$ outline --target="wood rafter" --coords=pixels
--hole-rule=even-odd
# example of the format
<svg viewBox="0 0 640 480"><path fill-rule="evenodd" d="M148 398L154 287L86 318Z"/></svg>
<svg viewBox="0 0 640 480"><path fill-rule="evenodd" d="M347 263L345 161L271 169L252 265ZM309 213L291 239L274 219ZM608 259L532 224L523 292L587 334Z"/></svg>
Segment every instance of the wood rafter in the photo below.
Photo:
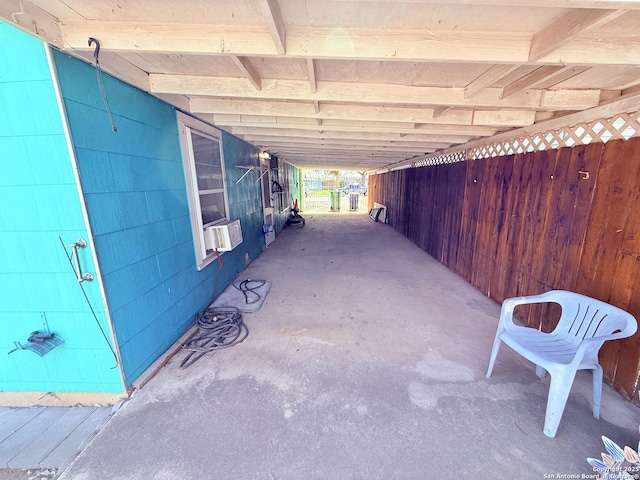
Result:
<svg viewBox="0 0 640 480"><path fill-rule="evenodd" d="M520 65L494 65L472 82L465 87L465 93L464 91L465 98L472 98L483 90L489 87L510 73L517 69Z"/></svg>
<svg viewBox="0 0 640 480"><path fill-rule="evenodd" d="M586 66L564 66L555 72L550 74L543 78L539 81L532 84L531 87L535 87L540 84L543 83L550 87L588 71L592 67Z"/></svg>
<svg viewBox="0 0 640 480"><path fill-rule="evenodd" d="M244 139L249 142L258 145L266 147L309 148L344 148L345 150L352 149L365 149L369 151L385 150L386 151L424 151L427 149L434 150L445 148L449 146L449 144L434 142L392 142L338 139L307 139L287 138L275 140L270 137L261 137L244 135Z"/></svg>
<svg viewBox="0 0 640 480"><path fill-rule="evenodd" d="M542 82L566 68L559 66L541 66L532 72L520 78L514 82L508 85L503 88L502 97L504 99L516 93L532 87Z"/></svg>
<svg viewBox="0 0 640 480"><path fill-rule="evenodd" d="M531 110L506 109L502 110L458 109L447 107L441 107L441 111L437 113L435 108L400 107L369 105L347 105L325 104L317 112L312 103L272 101L264 100L223 99L203 97L192 97L190 105L191 112L202 114L229 114L292 117L373 121L391 121L430 124L486 125L521 126L533 124L537 113Z"/></svg>
<svg viewBox="0 0 640 480"><path fill-rule="evenodd" d="M324 120L322 126L325 131L400 133L411 133L448 134L452 133L473 136L486 136L496 134L497 128L492 126L467 126L443 124L430 124L426 125L401 122L371 122L361 121L356 124L352 121L338 120ZM317 123L314 119L253 117L248 118L232 115L223 115L213 114L212 121L217 125L227 127L263 127L268 124L270 128L294 128L308 130L317 130Z"/></svg>
<svg viewBox="0 0 640 480"><path fill-rule="evenodd" d="M455 108L452 106L439 106L441 107L436 107L433 109L432 116L433 119L438 119L436 118L440 117L446 113L453 110Z"/></svg>
<svg viewBox="0 0 640 480"><path fill-rule="evenodd" d="M315 67L314 59L310 58L308 58L306 62L307 62L307 67L309 79L310 89L311 92L314 93L317 91L317 81Z"/></svg>
<svg viewBox="0 0 640 480"><path fill-rule="evenodd" d="M279 4L277 0L260 0L265 19L278 54L283 55L286 53L286 33L285 26Z"/></svg>
<svg viewBox="0 0 640 480"><path fill-rule="evenodd" d="M530 90L525 94L515 94L507 99L501 99L502 89L493 88L484 90L470 99L464 98L464 88L421 87L417 86L363 83L331 82L318 81L318 91L311 95L306 81L262 79L262 91L256 91L252 86L231 78L178 75L164 75L150 74L151 91L159 93L178 93L232 98L304 101L317 101L399 104L408 104L438 106L490 106L496 108L552 108L558 110L593 107L598 104L600 95L599 90L562 90L551 96L543 98L541 90Z"/></svg>
<svg viewBox="0 0 640 480"><path fill-rule="evenodd" d="M0 18L4 18L8 22L12 23L27 31L47 39L48 42L54 46L61 47L63 43L59 22L56 17L28 1L14 0L4 0L0 5Z"/></svg>
<svg viewBox="0 0 640 480"><path fill-rule="evenodd" d="M535 33L531 45L529 57L528 61L536 61L563 46L582 34L607 23L617 18L625 12L625 10L611 10L575 9L569 10Z"/></svg>
<svg viewBox="0 0 640 480"><path fill-rule="evenodd" d="M546 125L560 125L598 114L613 114L638 105L640 61L637 26L640 21L640 0L327 0L323 3L286 0L210 0L206 2L160 2L152 0L119 0L117 10L106 0L4 0L0 6L0 18L89 63L93 63L93 48L87 45L88 36L101 40L100 64L106 72L266 150L303 165L318 161L367 169L391 164L436 150L444 151Z"/></svg>
<svg viewBox="0 0 640 480"><path fill-rule="evenodd" d="M459 61L473 63L525 63L529 61L532 45L531 36L525 32L502 34L483 32L433 31L382 31L375 29L342 29L338 31L318 28L292 28L287 30L287 56L304 58L345 59L354 60ZM110 21L73 21L64 22L61 26L64 44L75 50L90 50L85 40L90 36L105 39L105 48L115 51L160 52L172 52L186 54L233 54L241 56L271 56L281 54L268 29L260 26L217 25ZM589 55L591 64L640 64L640 57L635 39L625 38L610 33L597 35L598 44L582 43L577 47L562 52L562 58L540 59L550 64L585 63L580 60ZM567 40L555 43L553 49L567 44ZM344 47L345 41L350 45L347 51Z"/></svg>
<svg viewBox="0 0 640 480"><path fill-rule="evenodd" d="M429 3L444 5L468 5L491 6L508 6L516 8L523 7L556 8L573 8L600 9L604 8L619 9L640 10L640 3L626 0L429 0ZM424 3L424 0L384 0L389 3ZM379 0L359 0L362 2L375 2Z"/></svg>
<svg viewBox="0 0 640 480"><path fill-rule="evenodd" d="M316 126L316 130L293 128L273 128L270 126L244 126L242 127L228 127L228 130L235 134L242 135L271 136L284 137L288 136L310 138L318 138L322 139L331 138L373 140L381 139L408 142L445 142L457 144L464 143L478 135L444 134L432 134L426 133L406 134L382 132L365 132L332 130L326 131Z"/></svg>
<svg viewBox="0 0 640 480"><path fill-rule="evenodd" d="M258 73L255 69L247 57L240 57L233 55L230 57L239 69L253 85L257 90L261 90L261 79Z"/></svg>

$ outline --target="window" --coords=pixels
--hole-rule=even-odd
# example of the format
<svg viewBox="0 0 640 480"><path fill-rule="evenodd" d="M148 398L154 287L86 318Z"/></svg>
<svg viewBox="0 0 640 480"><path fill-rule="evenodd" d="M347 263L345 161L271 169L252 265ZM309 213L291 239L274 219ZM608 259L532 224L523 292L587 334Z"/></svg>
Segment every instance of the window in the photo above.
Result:
<svg viewBox="0 0 640 480"><path fill-rule="evenodd" d="M202 269L218 256L214 250L206 250L204 238L204 227L228 221L228 207L224 169L224 159L221 140L219 131L213 127L192 117L178 113L179 130L183 154L183 158L189 202L191 221L198 269Z"/></svg>

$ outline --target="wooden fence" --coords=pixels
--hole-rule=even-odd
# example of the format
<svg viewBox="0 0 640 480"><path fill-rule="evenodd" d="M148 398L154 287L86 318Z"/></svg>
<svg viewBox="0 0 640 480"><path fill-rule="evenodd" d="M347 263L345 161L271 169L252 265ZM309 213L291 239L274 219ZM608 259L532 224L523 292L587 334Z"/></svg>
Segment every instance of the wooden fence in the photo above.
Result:
<svg viewBox="0 0 640 480"><path fill-rule="evenodd" d="M556 288L576 291L608 302L625 309L640 320L640 137L627 140L615 140L581 146L394 171L372 176L369 183L370 201L386 205L390 224L439 261L459 274L477 288L498 302L512 296L533 294ZM640 353L640 333L628 339L606 343L600 355L606 381L627 398L637 402ZM558 311L530 308L519 315L531 326L548 331L556 324Z"/></svg>

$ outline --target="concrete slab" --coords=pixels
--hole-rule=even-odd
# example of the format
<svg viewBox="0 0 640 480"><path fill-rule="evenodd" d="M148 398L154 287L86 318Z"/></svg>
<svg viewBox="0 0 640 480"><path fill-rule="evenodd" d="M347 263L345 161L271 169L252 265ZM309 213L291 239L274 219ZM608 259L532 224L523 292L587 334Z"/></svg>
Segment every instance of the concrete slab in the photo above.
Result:
<svg viewBox="0 0 640 480"><path fill-rule="evenodd" d="M112 413L112 407L39 407L26 408L0 408L0 468L11 469L17 471L37 470L56 471L65 467L73 460L80 450Z"/></svg>
<svg viewBox="0 0 640 480"><path fill-rule="evenodd" d="M61 410L60 415L43 428L38 426L36 431L30 432L35 438L23 449L8 462L8 467L16 469L27 469L36 466L45 467L49 465L42 465L42 460L35 466L33 462L33 458L46 458L74 431L97 409L93 408L78 408L50 407L46 410ZM74 451L70 452L65 452L67 458L71 458Z"/></svg>
<svg viewBox="0 0 640 480"><path fill-rule="evenodd" d="M0 407L0 413L2 414L0 426L0 442L3 442L23 426L39 415L44 409L44 407L23 408L19 409L18 408ZM2 463L3 457L0 457L0 466Z"/></svg>
<svg viewBox="0 0 640 480"><path fill-rule="evenodd" d="M225 288L221 294L212 302L211 307L216 307L229 306L236 307L241 313L250 313L259 310L264 302L271 287L271 282L254 281L244 277L242 280L237 280L232 284Z"/></svg>
<svg viewBox="0 0 640 480"><path fill-rule="evenodd" d="M11 461L37 439L40 434L47 431L65 412L67 408L61 407L45 407L35 416L29 421L24 424L8 438L0 444L0 458L7 467L12 468ZM39 461L37 464L31 466L39 466Z"/></svg>
<svg viewBox="0 0 640 480"><path fill-rule="evenodd" d="M110 409L104 408L95 408L89 409L89 413L81 422L50 450L48 454L41 459L40 464L40 468L44 469L51 468L61 468L65 467L86 447L93 437L109 419L111 414Z"/></svg>
<svg viewBox="0 0 640 480"><path fill-rule="evenodd" d="M541 433L549 381L537 379L533 366L507 348L502 349L491 380L484 378L500 307L386 225L371 221L366 214L307 216L306 227L287 229L241 276L272 281L272 288L260 311L243 316L252 332L242 344L205 356L186 370L179 370L177 357L131 397L60 478L66 480L126 480L211 478L237 480L482 478L535 480L563 475L595 475L585 458L598 457L603 448L600 435L606 435L621 445L637 446L640 411L605 385L601 421L590 414L590 375L578 375L556 438L551 440Z"/></svg>

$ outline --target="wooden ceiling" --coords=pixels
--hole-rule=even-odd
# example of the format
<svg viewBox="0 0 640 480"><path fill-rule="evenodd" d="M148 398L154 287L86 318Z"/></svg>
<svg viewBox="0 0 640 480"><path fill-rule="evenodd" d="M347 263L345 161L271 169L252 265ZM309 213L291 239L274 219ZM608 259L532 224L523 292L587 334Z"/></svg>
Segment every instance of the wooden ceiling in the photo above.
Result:
<svg viewBox="0 0 640 480"><path fill-rule="evenodd" d="M567 121L575 121L577 111L584 120L604 104L627 111L640 110L640 1L584 0L135 0L1 0L0 17L36 35L54 46L92 62L94 48L87 45L89 36L101 41L100 64L104 70L269 152L303 168L374 170L505 132L534 126L568 114Z"/></svg>

